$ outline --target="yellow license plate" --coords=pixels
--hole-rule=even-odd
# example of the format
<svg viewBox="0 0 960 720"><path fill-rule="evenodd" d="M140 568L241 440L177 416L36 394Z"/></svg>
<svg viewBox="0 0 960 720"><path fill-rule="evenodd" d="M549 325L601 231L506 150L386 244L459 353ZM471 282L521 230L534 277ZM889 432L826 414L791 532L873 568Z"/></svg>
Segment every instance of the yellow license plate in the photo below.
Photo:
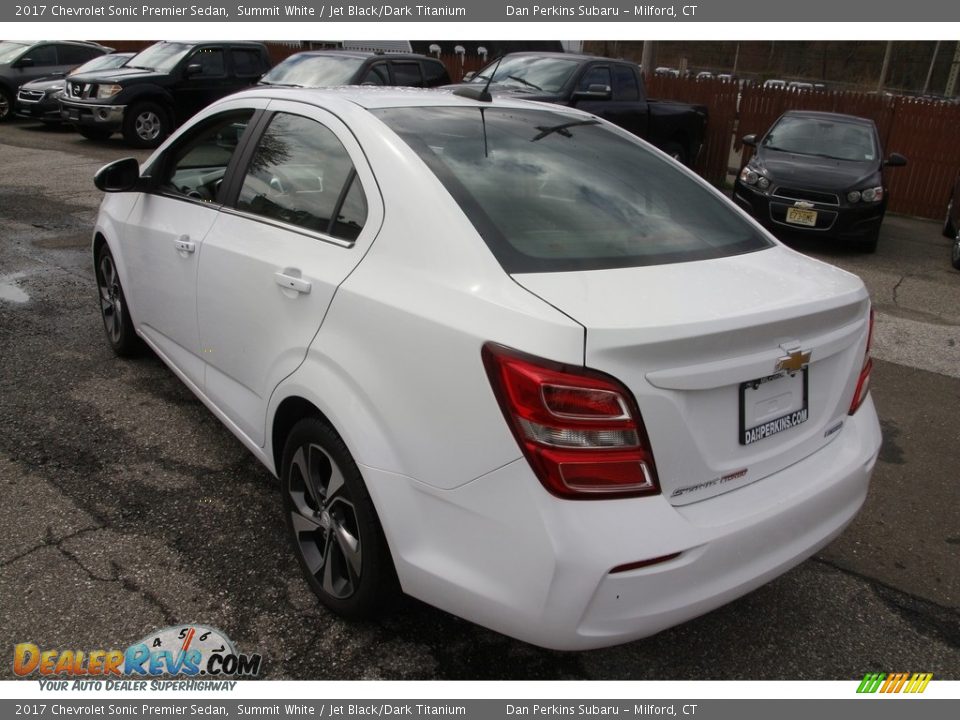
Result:
<svg viewBox="0 0 960 720"><path fill-rule="evenodd" d="M813 227L816 227L817 217L817 211L802 209L793 207L787 209L786 220L789 223Z"/></svg>

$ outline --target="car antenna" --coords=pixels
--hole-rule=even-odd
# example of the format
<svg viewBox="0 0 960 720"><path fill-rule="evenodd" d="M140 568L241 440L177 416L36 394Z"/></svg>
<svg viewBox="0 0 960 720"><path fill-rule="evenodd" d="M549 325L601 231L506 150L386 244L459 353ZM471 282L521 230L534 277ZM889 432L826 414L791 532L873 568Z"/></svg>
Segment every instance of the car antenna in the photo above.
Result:
<svg viewBox="0 0 960 720"><path fill-rule="evenodd" d="M492 97L488 90L504 56L500 56L493 70L488 77L487 82L483 89L479 90L468 85L464 85L453 90L451 94L483 102L492 102Z"/></svg>

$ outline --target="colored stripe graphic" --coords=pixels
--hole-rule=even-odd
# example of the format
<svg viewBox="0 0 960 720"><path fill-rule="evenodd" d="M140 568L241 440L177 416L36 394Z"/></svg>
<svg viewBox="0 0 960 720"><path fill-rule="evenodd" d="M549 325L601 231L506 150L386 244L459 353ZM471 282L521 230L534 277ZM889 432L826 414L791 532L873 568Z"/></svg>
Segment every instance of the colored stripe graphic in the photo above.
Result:
<svg viewBox="0 0 960 720"><path fill-rule="evenodd" d="M866 694L879 693L883 694L906 693L916 694L923 693L933 676L933 673L894 673L890 674L880 673L867 673L858 687L856 692Z"/></svg>

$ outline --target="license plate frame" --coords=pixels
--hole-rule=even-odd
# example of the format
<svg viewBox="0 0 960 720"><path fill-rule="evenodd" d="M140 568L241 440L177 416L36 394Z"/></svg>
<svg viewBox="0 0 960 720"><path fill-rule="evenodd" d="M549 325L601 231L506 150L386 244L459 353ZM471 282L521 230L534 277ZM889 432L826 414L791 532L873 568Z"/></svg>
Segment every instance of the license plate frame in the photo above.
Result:
<svg viewBox="0 0 960 720"><path fill-rule="evenodd" d="M788 430L795 428L809 420L809 367L805 367L793 373L787 371L741 383L739 389L739 444L745 447ZM788 379L794 379L798 375L802 376L793 382L800 384L801 400L800 406L792 408L788 411L775 417L766 418L758 424L747 428L747 418L748 396L753 391L757 391L761 386L774 387L767 384ZM781 383L784 393L795 389Z"/></svg>
<svg viewBox="0 0 960 720"><path fill-rule="evenodd" d="M789 207L786 213L786 223L808 227L816 227L818 215L818 211L803 208Z"/></svg>

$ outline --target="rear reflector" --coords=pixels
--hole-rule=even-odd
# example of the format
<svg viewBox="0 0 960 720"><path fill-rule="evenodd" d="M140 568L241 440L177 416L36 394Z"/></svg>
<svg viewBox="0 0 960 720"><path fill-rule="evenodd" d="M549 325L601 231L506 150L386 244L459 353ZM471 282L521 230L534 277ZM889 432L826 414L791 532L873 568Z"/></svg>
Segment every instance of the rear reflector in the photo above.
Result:
<svg viewBox="0 0 960 720"><path fill-rule="evenodd" d="M866 348L864 361L859 375L855 391L848 414L852 415L858 410L865 400L868 394L870 386L870 377L873 366L871 355L870 355L874 331L875 315L873 308L871 306L869 317L869 324Z"/></svg>
<svg viewBox="0 0 960 720"><path fill-rule="evenodd" d="M610 571L611 574L621 573L661 563L666 562L680 556L679 552L650 559L638 561L617 566Z"/></svg>
<svg viewBox="0 0 960 720"><path fill-rule="evenodd" d="M535 474L547 490L560 497L579 499L617 498L660 493L655 466L646 432L634 398L627 388L614 378L590 369L562 364L529 355L492 343L483 346L482 357L492 388L510 428Z"/></svg>

